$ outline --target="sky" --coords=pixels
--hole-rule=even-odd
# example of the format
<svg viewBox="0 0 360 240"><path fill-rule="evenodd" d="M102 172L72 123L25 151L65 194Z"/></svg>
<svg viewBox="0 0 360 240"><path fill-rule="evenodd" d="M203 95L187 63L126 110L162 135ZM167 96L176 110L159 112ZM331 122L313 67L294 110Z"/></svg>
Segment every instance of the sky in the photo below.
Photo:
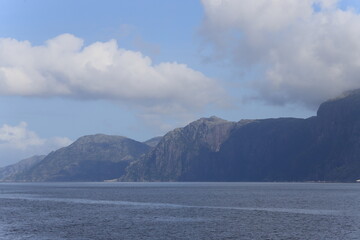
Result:
<svg viewBox="0 0 360 240"><path fill-rule="evenodd" d="M174 128L183 126L201 117L217 116L229 120L287 117L306 118L315 115L319 104L348 90L360 87L360 1L353 0L187 0L35 0L0 0L0 167L37 154L45 154L70 144L81 136L99 133L124 136L140 141L163 135Z"/></svg>

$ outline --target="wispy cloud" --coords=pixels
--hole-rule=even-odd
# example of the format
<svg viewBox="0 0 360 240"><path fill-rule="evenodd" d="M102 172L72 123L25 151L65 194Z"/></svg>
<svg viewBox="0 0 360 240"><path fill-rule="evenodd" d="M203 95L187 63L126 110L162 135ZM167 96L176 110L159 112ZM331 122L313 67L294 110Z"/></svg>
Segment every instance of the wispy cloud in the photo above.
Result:
<svg viewBox="0 0 360 240"><path fill-rule="evenodd" d="M0 127L0 166L6 165L30 156L34 155L45 154L49 153L49 152L68 145L72 143L72 141L65 137L42 138L37 135L34 131L29 130L26 122L21 122L18 126L13 126L5 124Z"/></svg>
<svg viewBox="0 0 360 240"><path fill-rule="evenodd" d="M292 102L300 102L312 107L324 100L334 96L346 90L360 87L359 75L360 71L360 15L352 9L339 9L337 0L241 0L202 0L206 15L202 28L203 37L207 40L211 51L208 57L215 61L222 60L230 61L235 68L246 73L257 72L249 76L253 78L251 84L258 92L260 97L272 103L281 104Z"/></svg>

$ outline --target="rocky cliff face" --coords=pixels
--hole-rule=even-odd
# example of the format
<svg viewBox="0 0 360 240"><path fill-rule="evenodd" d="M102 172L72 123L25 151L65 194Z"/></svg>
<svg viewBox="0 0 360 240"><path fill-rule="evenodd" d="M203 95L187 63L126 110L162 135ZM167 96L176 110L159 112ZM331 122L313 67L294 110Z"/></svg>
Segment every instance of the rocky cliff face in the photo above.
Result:
<svg viewBox="0 0 360 240"><path fill-rule="evenodd" d="M148 145L123 137L98 134L98 135L85 136L80 138L68 147L62 148L49 154L39 163L20 176L15 180L38 181L102 181L117 178L123 174L126 167L133 161L149 151L150 147Z"/></svg>
<svg viewBox="0 0 360 240"><path fill-rule="evenodd" d="M215 163L216 171L214 177L217 181L290 181L297 180L298 175L305 168L302 154L307 151L311 145L313 138L310 120L287 118L281 118L279 119L273 119L259 120L238 128L234 131L227 141L223 143L221 149L215 158Z"/></svg>
<svg viewBox="0 0 360 240"><path fill-rule="evenodd" d="M128 175L122 179L129 181L181 181L189 179L198 180L207 179L208 171L206 159L219 150L222 143L226 140L233 129L237 124L215 117L210 118L203 118L191 123L185 127L176 129L166 134L155 148L139 161L133 163L128 169Z"/></svg>
<svg viewBox="0 0 360 240"><path fill-rule="evenodd" d="M128 167L126 176L121 179L125 181L352 181L360 178L360 89L346 93L338 98L327 101L320 106L317 116L306 119L283 118L248 121L241 121L237 123L229 122L217 118L201 119L190 124L183 128L177 129L167 134L155 148L140 160L135 162Z"/></svg>
<svg viewBox="0 0 360 240"><path fill-rule="evenodd" d="M316 169L312 177L320 180L339 181L353 181L360 178L360 90L353 90L345 93L338 98L327 101L320 105L317 115L315 124L316 130L316 138L311 148L307 154L307 158L314 162L313 169Z"/></svg>

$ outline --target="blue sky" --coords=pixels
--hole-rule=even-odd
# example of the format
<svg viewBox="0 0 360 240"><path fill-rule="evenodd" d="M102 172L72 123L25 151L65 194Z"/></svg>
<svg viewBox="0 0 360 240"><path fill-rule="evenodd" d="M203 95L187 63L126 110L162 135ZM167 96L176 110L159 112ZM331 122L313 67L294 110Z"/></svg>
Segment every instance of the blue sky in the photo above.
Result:
<svg viewBox="0 0 360 240"><path fill-rule="evenodd" d="M360 48L360 37L357 33L360 26L359 1L313 0L300 1L252 0L180 0L102 0L0 0L0 167L37 153L42 154L66 145L84 135L102 133L125 136L142 141L165 133L172 128L182 126L201 117L215 115L228 120L281 117L308 117L314 115L320 102L360 85L357 76L360 60L356 53Z"/></svg>

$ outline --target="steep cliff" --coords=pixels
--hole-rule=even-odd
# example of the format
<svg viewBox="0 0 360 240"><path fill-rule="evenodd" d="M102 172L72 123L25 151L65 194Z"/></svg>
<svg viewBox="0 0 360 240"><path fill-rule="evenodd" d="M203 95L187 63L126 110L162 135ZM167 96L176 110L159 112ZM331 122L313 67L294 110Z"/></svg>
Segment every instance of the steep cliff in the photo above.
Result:
<svg viewBox="0 0 360 240"><path fill-rule="evenodd" d="M128 173L123 179L129 181L182 181L190 179L198 181L208 179L209 171L214 170L208 165L208 161L212 154L218 152L222 143L228 138L236 123L228 121L215 117L203 118L191 123L185 127L176 129L168 133L164 136L156 147L141 159L135 162L127 169Z"/></svg>
<svg viewBox="0 0 360 240"><path fill-rule="evenodd" d="M348 181L353 182L360 177L360 90L348 92L337 98L324 102L319 108L317 116L306 119L285 118L242 121L235 123L216 118L202 119L194 122L183 128L177 129L167 134L155 148L141 159L128 166L127 173L121 180L126 181Z"/></svg>

